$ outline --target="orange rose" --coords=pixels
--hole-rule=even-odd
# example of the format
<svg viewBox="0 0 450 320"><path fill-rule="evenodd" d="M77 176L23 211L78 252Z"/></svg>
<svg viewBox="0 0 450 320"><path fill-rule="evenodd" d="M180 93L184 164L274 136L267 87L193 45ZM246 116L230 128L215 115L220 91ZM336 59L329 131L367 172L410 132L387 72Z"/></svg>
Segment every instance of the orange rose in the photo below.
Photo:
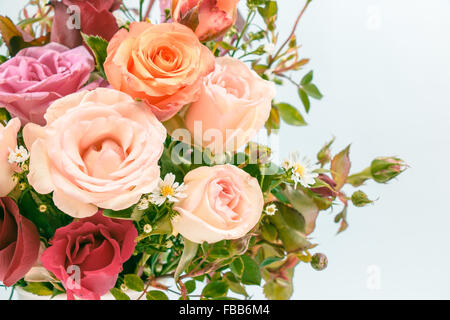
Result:
<svg viewBox="0 0 450 320"><path fill-rule="evenodd" d="M189 28L177 23L167 23L156 25L144 22L135 22L130 25L129 30L123 29L116 33L108 45L107 56L104 66L108 80L113 87L147 103L159 120L164 121L172 117L185 105L197 100L199 95L203 77L207 75L214 70L214 57L210 50L201 44L196 36Z"/></svg>
<svg viewBox="0 0 450 320"><path fill-rule="evenodd" d="M229 28L233 26L237 18L237 5L240 0L172 0L172 16L174 20L190 27L196 34L201 41L205 41L212 40L219 37L225 33Z"/></svg>

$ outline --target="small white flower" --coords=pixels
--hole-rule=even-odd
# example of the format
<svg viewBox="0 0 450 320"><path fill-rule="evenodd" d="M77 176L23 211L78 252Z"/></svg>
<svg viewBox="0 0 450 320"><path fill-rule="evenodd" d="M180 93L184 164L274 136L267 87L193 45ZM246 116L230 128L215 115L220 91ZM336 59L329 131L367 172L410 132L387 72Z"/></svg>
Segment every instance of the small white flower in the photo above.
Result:
<svg viewBox="0 0 450 320"><path fill-rule="evenodd" d="M275 44L271 43L268 43L264 45L264 51L269 55L273 55L275 51Z"/></svg>
<svg viewBox="0 0 450 320"><path fill-rule="evenodd" d="M10 164L16 163L20 164L25 162L30 156L28 152L23 146L20 146L15 149L16 150L9 149L9 155L8 160Z"/></svg>
<svg viewBox="0 0 450 320"><path fill-rule="evenodd" d="M301 159L299 153L295 152L290 154L289 158L284 161L282 166L286 171L291 170L292 178L294 182L296 187L299 182L303 187L307 187L316 183L314 179L318 177L318 173L313 172L315 168L313 162L309 159L305 157Z"/></svg>
<svg viewBox="0 0 450 320"><path fill-rule="evenodd" d="M153 229L151 225L150 224L146 224L143 229L144 233L148 234L152 232Z"/></svg>
<svg viewBox="0 0 450 320"><path fill-rule="evenodd" d="M265 71L264 74L269 79L267 80L273 81L275 78L275 76L272 69L269 69Z"/></svg>
<svg viewBox="0 0 450 320"><path fill-rule="evenodd" d="M278 210L275 204L272 204L268 206L265 209L265 213L270 216L276 215L275 214Z"/></svg>
<svg viewBox="0 0 450 320"><path fill-rule="evenodd" d="M160 179L157 188L151 193L150 197L150 201L156 205L160 206L167 200L171 203L178 202L180 198L185 198L188 196L184 193L185 189L184 184L180 184L175 181L175 175L169 172L164 178L164 180Z"/></svg>
<svg viewBox="0 0 450 320"><path fill-rule="evenodd" d="M142 198L138 204L137 206L138 210L143 211L149 208L149 200L146 198Z"/></svg>

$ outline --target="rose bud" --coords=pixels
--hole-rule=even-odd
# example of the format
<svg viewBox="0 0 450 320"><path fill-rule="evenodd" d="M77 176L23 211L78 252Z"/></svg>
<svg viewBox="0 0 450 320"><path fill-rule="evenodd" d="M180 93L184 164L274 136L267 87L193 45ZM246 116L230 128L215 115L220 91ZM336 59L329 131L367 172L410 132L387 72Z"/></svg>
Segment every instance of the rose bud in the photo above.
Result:
<svg viewBox="0 0 450 320"><path fill-rule="evenodd" d="M112 36L120 29L113 14L113 12L119 9L123 0L104 0L100 1L96 0L65 0L59 1L55 0L51 0L49 4L53 6L55 12L53 22L51 34L51 41L62 44L70 48L74 48L83 44L81 33L94 36L98 36L108 41L112 38Z"/></svg>
<svg viewBox="0 0 450 320"><path fill-rule="evenodd" d="M312 188L310 189L311 191L324 197L335 197L337 192L333 191L337 184L336 183L333 179L324 174L319 174L318 179L319 179L329 185L330 187L323 186L325 187Z"/></svg>
<svg viewBox="0 0 450 320"><path fill-rule="evenodd" d="M381 157L374 160L373 161L370 168L372 176L375 181L379 183L386 183L393 179L405 170L406 166L403 160L393 157Z"/></svg>
<svg viewBox="0 0 450 320"><path fill-rule="evenodd" d="M33 266L38 258L40 243L39 234L36 227L31 221L20 215L19 210L15 202L9 198L0 198L0 280L7 286L11 286L24 277Z"/></svg>
<svg viewBox="0 0 450 320"><path fill-rule="evenodd" d="M351 199L353 204L357 207L363 207L368 204L373 203L373 201L369 199L367 195L363 192L361 191L357 191L353 193Z"/></svg>
<svg viewBox="0 0 450 320"><path fill-rule="evenodd" d="M315 254L314 254L311 260L311 266L317 271L321 271L327 268L328 262L327 256L321 253L317 253Z"/></svg>
<svg viewBox="0 0 450 320"><path fill-rule="evenodd" d="M196 34L200 41L207 41L215 39L221 36L231 27L235 24L237 17L237 5L240 0L172 0L172 17L173 21L181 23L192 29Z"/></svg>

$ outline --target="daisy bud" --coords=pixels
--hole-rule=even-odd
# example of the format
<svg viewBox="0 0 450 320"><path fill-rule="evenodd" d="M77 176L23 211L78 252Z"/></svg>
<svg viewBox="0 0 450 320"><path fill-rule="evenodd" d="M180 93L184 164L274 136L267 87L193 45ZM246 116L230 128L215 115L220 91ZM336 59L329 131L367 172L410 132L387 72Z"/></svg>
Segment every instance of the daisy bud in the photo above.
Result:
<svg viewBox="0 0 450 320"><path fill-rule="evenodd" d="M128 287L123 283L122 285L121 283L120 289L123 293L124 292L128 291Z"/></svg>
<svg viewBox="0 0 450 320"><path fill-rule="evenodd" d="M153 230L151 225L150 224L146 224L143 229L144 233L148 234L152 232L152 230Z"/></svg>
<svg viewBox="0 0 450 320"><path fill-rule="evenodd" d="M328 262L327 256L321 253L317 253L315 254L314 254L311 260L311 266L317 271L321 271L327 268Z"/></svg>
<svg viewBox="0 0 450 320"><path fill-rule="evenodd" d="M39 207L39 211L42 213L45 213L47 210L47 206L43 204L44 205L40 205Z"/></svg>

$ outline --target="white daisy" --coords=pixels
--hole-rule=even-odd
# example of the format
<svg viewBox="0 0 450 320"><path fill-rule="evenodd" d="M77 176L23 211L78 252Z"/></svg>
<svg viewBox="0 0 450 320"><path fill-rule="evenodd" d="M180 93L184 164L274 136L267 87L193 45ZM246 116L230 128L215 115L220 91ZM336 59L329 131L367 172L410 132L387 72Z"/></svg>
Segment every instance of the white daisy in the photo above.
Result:
<svg viewBox="0 0 450 320"><path fill-rule="evenodd" d="M160 179L157 187L150 195L150 201L156 205L160 206L167 200L171 203L178 202L180 198L185 198L188 196L182 192L186 191L184 184L180 184L175 181L175 175L169 172L164 178L164 180Z"/></svg>
<svg viewBox="0 0 450 320"><path fill-rule="evenodd" d="M300 156L298 152L290 154L289 158L284 161L282 166L286 171L290 170L292 174L292 178L294 182L296 187L299 182L303 187L307 187L316 183L314 179L318 177L318 173L313 172L314 168L314 165L312 161L306 157L300 159Z"/></svg>
<svg viewBox="0 0 450 320"><path fill-rule="evenodd" d="M275 204L272 204L266 207L264 212L268 215L271 216L275 215L275 214L278 210Z"/></svg>
<svg viewBox="0 0 450 320"><path fill-rule="evenodd" d="M16 163L20 164L25 162L30 156L27 150L22 146L18 146L15 150L9 149L9 155L8 160L10 164Z"/></svg>
<svg viewBox="0 0 450 320"><path fill-rule="evenodd" d="M267 69L264 73L268 79L268 80L273 81L275 78L275 76L272 69Z"/></svg>

